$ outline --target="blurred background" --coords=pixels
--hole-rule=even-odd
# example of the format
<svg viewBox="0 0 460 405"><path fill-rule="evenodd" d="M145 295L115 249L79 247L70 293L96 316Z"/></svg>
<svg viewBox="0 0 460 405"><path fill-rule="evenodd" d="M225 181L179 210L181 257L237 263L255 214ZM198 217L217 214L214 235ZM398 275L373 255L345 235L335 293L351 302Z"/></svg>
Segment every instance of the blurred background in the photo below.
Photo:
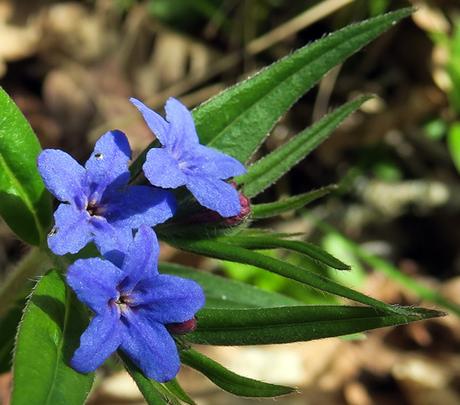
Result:
<svg viewBox="0 0 460 405"><path fill-rule="evenodd" d="M393 9L416 4L418 11L340 66L334 69L280 121L258 155L267 153L340 104L363 92L376 94L324 144L267 192L256 199L265 202L332 184L338 185L333 193L300 212L267 222L263 225L284 232L297 232L353 266L352 272L329 272L332 278L387 302L440 308L450 312L448 317L405 326L374 331L354 339L332 339L280 346L200 349L232 370L250 377L299 387L299 394L276 400L282 404L423 404L460 405L460 210L460 2L456 0L334 0L312 1L265 0L96 0L90 1L0 0L0 83L14 99L33 126L44 148L62 148L84 162L95 140L108 129L118 128L126 132L136 154L151 142L152 136L127 99L135 95L160 112L167 97L175 96L191 108L288 53L345 25ZM188 255L163 246L163 259L198 267L295 297L307 303L329 303L338 301L313 291L307 295L293 283L253 268ZM99 375L90 404L142 404L142 396L115 359ZM241 400L223 392L194 371L183 368L179 378L184 387L199 404L233 404L272 403L272 400ZM6 224L0 223L0 276L25 253L26 247L13 238ZM0 375L0 397L6 398L10 375ZM282 259L302 265L306 259L290 253Z"/></svg>

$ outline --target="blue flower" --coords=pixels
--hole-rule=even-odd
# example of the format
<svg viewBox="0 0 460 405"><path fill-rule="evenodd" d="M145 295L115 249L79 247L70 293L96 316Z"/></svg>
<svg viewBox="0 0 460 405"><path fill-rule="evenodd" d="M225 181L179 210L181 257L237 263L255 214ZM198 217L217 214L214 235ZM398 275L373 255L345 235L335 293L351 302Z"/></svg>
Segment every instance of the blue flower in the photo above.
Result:
<svg viewBox="0 0 460 405"><path fill-rule="evenodd" d="M95 370L115 351L119 349L129 356L148 378L152 378L161 383L173 379L181 366L176 345L165 325L185 322L193 318L195 314L204 304L205 299L202 289L196 282L175 276L158 274L157 267L159 248L155 234L150 227L141 226L128 250L120 268L109 261L98 258L80 259L70 266L67 275L67 281L79 299L91 308L95 315L80 340L80 346L75 352L71 360L71 366L78 371L84 373Z"/></svg>
<svg viewBox="0 0 460 405"><path fill-rule="evenodd" d="M184 185L195 197L201 205L219 213L222 217L231 217L239 214L241 210L238 191L224 180L245 173L245 167L237 160L223 153L200 144L191 113L177 100L171 97L166 103L165 108L167 121L136 99L132 98L131 102L138 108L147 124L162 145L162 148L153 148L148 153L143 168L146 178L155 186L166 188L176 188Z"/></svg>
<svg viewBox="0 0 460 405"><path fill-rule="evenodd" d="M173 215L175 208L175 199L169 192L148 186L127 186L130 178L128 166L131 155L131 150L126 136L121 131L110 131L103 135L97 142L90 158L83 167L68 154L60 150L46 149L38 156L38 168L46 186L61 202L54 214L55 225L48 238L48 246L56 254L76 253L90 242L94 241L102 253L120 250L132 240L132 229L137 229L143 224L151 226L164 222Z"/></svg>

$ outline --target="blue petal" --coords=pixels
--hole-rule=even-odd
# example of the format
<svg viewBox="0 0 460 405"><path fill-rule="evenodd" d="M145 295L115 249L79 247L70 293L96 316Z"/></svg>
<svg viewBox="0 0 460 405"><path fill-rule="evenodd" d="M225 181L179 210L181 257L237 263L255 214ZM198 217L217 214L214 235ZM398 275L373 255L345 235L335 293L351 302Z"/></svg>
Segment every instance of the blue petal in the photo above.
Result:
<svg viewBox="0 0 460 405"><path fill-rule="evenodd" d="M69 155L61 150L46 149L39 154L37 162L38 169L47 189L60 201L65 202L76 203L80 208L85 202L84 184L85 176L85 169Z"/></svg>
<svg viewBox="0 0 460 405"><path fill-rule="evenodd" d="M237 190L229 184L221 180L206 177L196 176L187 176L188 180L186 186L195 197L201 205L219 213L223 217L230 217L238 215L241 211L241 206Z"/></svg>
<svg viewBox="0 0 460 405"><path fill-rule="evenodd" d="M143 224L153 226L164 222L173 216L176 208L175 198L170 192L152 187L148 186L130 186L125 190L113 196L107 207L106 219L115 227L128 227L132 229L137 229Z"/></svg>
<svg viewBox="0 0 460 405"><path fill-rule="evenodd" d="M175 148L185 148L200 143L196 131L195 126L191 112L178 100L174 98L169 98L166 103L165 108L167 121L171 124L171 134L174 134L176 143Z"/></svg>
<svg viewBox="0 0 460 405"><path fill-rule="evenodd" d="M87 172L87 180L92 199L99 201L107 187L110 185L114 188L127 184L130 176L128 168L129 161L131 157L131 150L125 134L117 130L106 132L97 142L93 152L85 165Z"/></svg>
<svg viewBox="0 0 460 405"><path fill-rule="evenodd" d="M185 184L186 182L186 177L179 167L178 161L174 158L168 150L164 148L153 148L148 153L143 168L145 175L152 185L164 188L176 188Z"/></svg>
<svg viewBox="0 0 460 405"><path fill-rule="evenodd" d="M196 173L198 176L199 174L222 179L226 179L244 174L246 172L246 168L241 162L234 158L219 151L203 145L197 145L193 150L196 156L205 161L200 165L200 173Z"/></svg>
<svg viewBox="0 0 460 405"><path fill-rule="evenodd" d="M70 362L71 366L76 370L82 373L92 372L101 365L111 354L117 350L121 343L123 326L120 320L119 310L115 306L111 306L104 314L96 315L91 321L87 329L82 335L80 339L80 346L75 352Z"/></svg>
<svg viewBox="0 0 460 405"><path fill-rule="evenodd" d="M119 293L117 288L121 281L125 276L124 272L108 261L98 258L92 258L88 259L79 259L69 267L66 278L69 285L74 291L79 299L89 307L96 313L105 313L109 307L109 302L118 298Z"/></svg>
<svg viewBox="0 0 460 405"><path fill-rule="evenodd" d="M205 304L205 298L204 293L200 285L194 281L176 276L166 275L158 275L141 281L132 292L131 297L132 305L137 307L138 312L147 317L150 321L164 323L162 324L183 322L192 318L196 313Z"/></svg>
<svg viewBox="0 0 460 405"><path fill-rule="evenodd" d="M133 288L144 278L158 274L157 266L159 254L159 244L155 232L150 228L144 225L139 228L133 242L130 245L124 262L122 268L127 276L120 286L120 290L126 293L130 293Z"/></svg>
<svg viewBox="0 0 460 405"><path fill-rule="evenodd" d="M120 347L122 351L126 353L141 370L148 377L160 382L165 382L174 378L177 374L180 368L180 362L177 348L173 339L163 324L149 322L132 311L127 311L125 319L121 318L125 323L124 335L122 343Z"/></svg>
<svg viewBox="0 0 460 405"><path fill-rule="evenodd" d="M68 204L60 204L54 214L55 222L55 226L48 237L48 245L53 253L59 255L63 255L69 253L77 253L92 240L91 226L89 222L89 214L85 211L79 210L72 205Z"/></svg>
<svg viewBox="0 0 460 405"><path fill-rule="evenodd" d="M142 102L134 98L130 98L131 103L141 112L145 121L150 129L158 139L162 145L166 145L170 143L169 134L169 125L164 118L149 108Z"/></svg>
<svg viewBox="0 0 460 405"><path fill-rule="evenodd" d="M92 227L92 232L94 236L94 241L98 249L102 255L120 268L126 252L126 247L130 245L133 239L132 234L132 229L128 227L113 226L103 217L95 216L90 219Z"/></svg>

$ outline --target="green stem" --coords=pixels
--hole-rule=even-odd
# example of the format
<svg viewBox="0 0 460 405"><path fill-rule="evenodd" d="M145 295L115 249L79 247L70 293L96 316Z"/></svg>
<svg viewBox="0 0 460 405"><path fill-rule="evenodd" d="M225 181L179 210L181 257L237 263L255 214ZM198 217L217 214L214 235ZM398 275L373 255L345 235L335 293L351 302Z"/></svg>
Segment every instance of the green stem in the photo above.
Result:
<svg viewBox="0 0 460 405"><path fill-rule="evenodd" d="M20 295L25 293L27 284L31 284L34 277L38 276L51 267L50 265L49 258L46 253L37 248L32 248L22 259L22 260L6 273L7 275L0 285L0 317L7 313L8 311Z"/></svg>

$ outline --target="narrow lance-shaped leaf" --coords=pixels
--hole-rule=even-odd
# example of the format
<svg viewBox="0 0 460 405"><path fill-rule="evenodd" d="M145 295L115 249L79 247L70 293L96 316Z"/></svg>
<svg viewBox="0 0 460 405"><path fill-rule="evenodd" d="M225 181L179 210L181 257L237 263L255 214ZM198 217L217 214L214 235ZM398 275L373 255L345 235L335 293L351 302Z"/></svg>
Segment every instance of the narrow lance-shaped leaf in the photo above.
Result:
<svg viewBox="0 0 460 405"><path fill-rule="evenodd" d="M414 308L408 308L405 315L384 313L368 307L328 306L314 306L310 306L275 308L246 309L205 309L199 312L198 316L199 326L197 330L186 337L193 343L217 345L252 345L286 343L339 336L387 326L398 325L444 315L439 312L430 310Z"/></svg>
<svg viewBox="0 0 460 405"><path fill-rule="evenodd" d="M241 229L239 230L239 234L241 234L245 236L265 236L270 235L275 237L284 238L298 237L304 235L304 233L302 232L275 232L272 230L268 228L263 228L249 227L251 228L247 228Z"/></svg>
<svg viewBox="0 0 460 405"><path fill-rule="evenodd" d="M225 308L229 307L238 308L271 307L275 307L299 305L303 303L278 293L265 291L256 287L237 281L194 269L194 268L168 263L160 263L159 268L160 272L194 280L200 284L204 291L206 296L206 308Z"/></svg>
<svg viewBox="0 0 460 405"><path fill-rule="evenodd" d="M371 266L378 271L382 272L389 278L395 281L409 290L417 294L420 298L433 303L449 311L451 311L460 317L460 305L444 296L442 293L430 287L423 284L407 275L391 264L386 261L367 252L363 249L356 245L354 245L353 252L364 262Z"/></svg>
<svg viewBox="0 0 460 405"><path fill-rule="evenodd" d="M451 311L460 317L460 305L450 300L434 289L427 286L413 278L405 274L392 264L383 259L368 252L356 243L347 238L330 225L311 217L317 227L322 231L333 235L341 240L350 252L377 271L380 271L388 277L414 293L421 299L434 303L447 310Z"/></svg>
<svg viewBox="0 0 460 405"><path fill-rule="evenodd" d="M304 158L331 134L333 130L351 114L359 108L369 97L363 96L344 105L324 117L316 123L299 134L277 149L256 162L249 168L247 173L237 178L236 182L243 185L243 192L247 197L252 197L258 194L275 182L283 175Z"/></svg>
<svg viewBox="0 0 460 405"><path fill-rule="evenodd" d="M29 124L24 116L4 90L0 87L0 214L13 231L23 240L34 245L38 245L43 241L51 221L51 201L36 167L36 159L41 149L39 142Z"/></svg>
<svg viewBox="0 0 460 405"><path fill-rule="evenodd" d="M137 368L127 356L120 351L118 353L124 363L126 369L136 383L139 389L143 395L146 401L150 405L158 405L162 404L181 405L181 403L177 397L173 394L164 386L160 383L144 376L142 372Z"/></svg>
<svg viewBox="0 0 460 405"><path fill-rule="evenodd" d="M69 405L81 405L85 400L91 388L95 373L81 374L69 367L69 361L74 351L79 345L79 338L87 325L88 317L86 309L66 286L60 274L56 271L51 271L39 281L28 303L19 330L17 338L14 359L14 373L12 397L12 405L28 405L32 402L42 405L64 404Z"/></svg>
<svg viewBox="0 0 460 405"><path fill-rule="evenodd" d="M179 383L176 378L168 382L162 384L171 394L176 396L178 399L190 405L195 405L196 403L190 397L183 389Z"/></svg>
<svg viewBox="0 0 460 405"><path fill-rule="evenodd" d="M390 263L383 259L371 254L357 244L344 237L338 232L333 231L335 236L339 237L357 257L377 271L380 271L388 277L414 293L423 300L434 303L447 310L451 311L460 317L460 305L450 300L434 289L423 284L411 277L405 274Z"/></svg>
<svg viewBox="0 0 460 405"><path fill-rule="evenodd" d="M260 219L273 217L292 211L297 210L337 189L337 185L330 185L309 192L276 201L269 203L253 204L251 207L251 217L254 219Z"/></svg>
<svg viewBox="0 0 460 405"><path fill-rule="evenodd" d="M193 113L198 133L202 142L233 156L244 163L255 152L278 120L290 107L332 68L346 59L400 20L411 13L412 9L404 9L379 16L360 23L348 26L298 50L261 71L247 80L228 89L196 108Z"/></svg>
<svg viewBox="0 0 460 405"><path fill-rule="evenodd" d="M318 246L304 241L282 239L275 236L268 235L264 236L244 236L237 235L233 236L230 236L218 238L218 240L228 243L251 249L258 249L256 250L282 248L300 253L320 263L338 270L350 270L351 267L333 256Z"/></svg>
<svg viewBox="0 0 460 405"><path fill-rule="evenodd" d="M182 249L207 256L239 263L252 265L294 280L314 288L358 302L368 305L386 312L397 313L404 310L402 308L392 306L349 288L341 285L327 278L309 271L305 269L247 249L212 240L193 240L175 239L168 242Z"/></svg>
<svg viewBox="0 0 460 405"><path fill-rule="evenodd" d="M272 384L267 383L241 376L227 369L220 364L198 352L192 349L181 351L181 359L183 363L195 369L203 374L218 386L226 391L239 396L250 397L275 397L291 393L295 390L290 387Z"/></svg>

